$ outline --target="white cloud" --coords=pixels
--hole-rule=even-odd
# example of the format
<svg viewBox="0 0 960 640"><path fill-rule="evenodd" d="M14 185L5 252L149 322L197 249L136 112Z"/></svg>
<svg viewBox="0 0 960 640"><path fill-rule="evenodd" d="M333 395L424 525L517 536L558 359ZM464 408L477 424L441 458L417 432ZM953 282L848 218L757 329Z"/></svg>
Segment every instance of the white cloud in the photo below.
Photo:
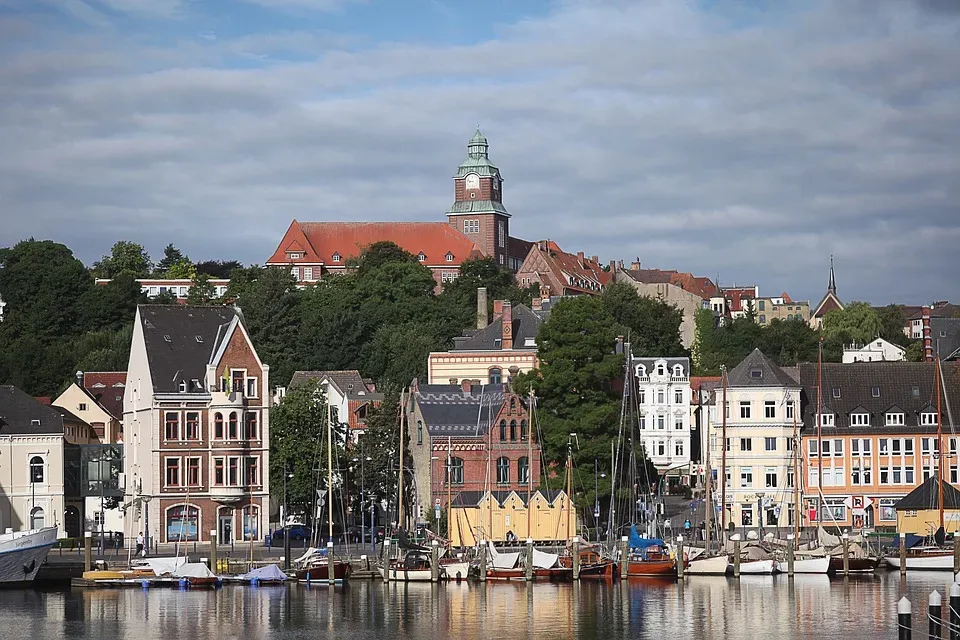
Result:
<svg viewBox="0 0 960 640"><path fill-rule="evenodd" d="M758 281L762 290L817 300L824 290L829 253L836 254L841 297L913 303L960 296L959 284L938 274L952 273L959 223L960 69L948 62L960 58L960 14L929 10L923 2L802 3L788 19L769 16L744 28L677 2L566 2L552 15L507 26L498 40L455 46L387 42L361 49L359 34L265 31L199 43L193 33L165 48L106 30L95 38L64 34L57 44L20 52L0 68L0 198L5 204L0 245L50 233L91 262L120 237L144 242L154 254L173 241L196 258L217 257L263 262L291 220L441 220L452 199L452 176L476 121L490 138L492 159L501 166L513 233L531 240L549 236L567 250L685 270L731 282ZM266 55L271 65L236 64Z"/></svg>

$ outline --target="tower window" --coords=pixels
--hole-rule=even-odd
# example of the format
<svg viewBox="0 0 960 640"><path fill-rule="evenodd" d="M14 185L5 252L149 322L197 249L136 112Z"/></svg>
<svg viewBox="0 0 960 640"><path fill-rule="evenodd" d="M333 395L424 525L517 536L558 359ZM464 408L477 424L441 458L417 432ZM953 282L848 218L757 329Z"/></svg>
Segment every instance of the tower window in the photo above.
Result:
<svg viewBox="0 0 960 640"><path fill-rule="evenodd" d="M464 221L464 233L480 233L480 223L478 219L469 219Z"/></svg>

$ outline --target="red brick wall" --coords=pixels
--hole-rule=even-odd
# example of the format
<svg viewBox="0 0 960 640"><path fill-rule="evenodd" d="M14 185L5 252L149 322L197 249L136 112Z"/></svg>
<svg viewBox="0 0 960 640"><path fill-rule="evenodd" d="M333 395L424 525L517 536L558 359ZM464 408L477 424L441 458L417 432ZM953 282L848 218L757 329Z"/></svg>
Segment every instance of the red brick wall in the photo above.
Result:
<svg viewBox="0 0 960 640"><path fill-rule="evenodd" d="M207 498L198 498L190 497L189 504L200 509L200 516L199 533L200 541L210 541L210 530L218 530L217 513L223 507L222 512L233 508L234 512L233 527L234 540L238 541L243 540L243 507L252 504L261 508L257 534L258 539L262 540L267 531L268 521L268 499L260 496L249 496L237 502L229 504L221 504ZM175 542L175 539L167 540L167 509L172 506L181 505L187 502L184 498L162 498L160 502L160 522L159 527L160 533L159 542ZM229 540L221 540L220 543L229 543Z"/></svg>
<svg viewBox="0 0 960 640"><path fill-rule="evenodd" d="M233 334L217 369L217 375L218 379L223 377L227 369L246 369L248 377L258 377L258 395L263 398L266 390L262 389L263 376L262 371L257 363L257 359L252 347L242 331L238 328Z"/></svg>

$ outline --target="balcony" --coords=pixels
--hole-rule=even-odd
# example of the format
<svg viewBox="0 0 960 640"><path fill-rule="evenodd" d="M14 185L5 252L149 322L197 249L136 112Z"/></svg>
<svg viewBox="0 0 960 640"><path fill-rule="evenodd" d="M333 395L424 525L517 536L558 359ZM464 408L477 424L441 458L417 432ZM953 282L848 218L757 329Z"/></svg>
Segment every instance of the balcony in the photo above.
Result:
<svg viewBox="0 0 960 640"><path fill-rule="evenodd" d="M223 392L218 390L211 393L211 406L238 407L246 407L248 404L248 398L240 391Z"/></svg>
<svg viewBox="0 0 960 640"><path fill-rule="evenodd" d="M242 500L247 492L245 488L241 487L211 487L210 494L211 500L222 503L234 503Z"/></svg>

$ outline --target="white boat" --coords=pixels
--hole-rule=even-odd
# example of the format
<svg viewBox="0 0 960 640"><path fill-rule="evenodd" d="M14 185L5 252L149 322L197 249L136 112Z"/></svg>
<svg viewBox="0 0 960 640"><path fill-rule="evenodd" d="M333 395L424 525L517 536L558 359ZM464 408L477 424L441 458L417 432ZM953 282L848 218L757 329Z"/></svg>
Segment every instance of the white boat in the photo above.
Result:
<svg viewBox="0 0 960 640"><path fill-rule="evenodd" d="M698 575L725 575L729 566L729 561L726 555L704 558L699 558L689 561L684 570L685 574Z"/></svg>
<svg viewBox="0 0 960 640"><path fill-rule="evenodd" d="M416 569L410 570L399 568L395 564L388 569L381 566L379 571L382 578L385 571L389 571L388 579L391 581L408 582L432 582L432 573L430 569Z"/></svg>
<svg viewBox="0 0 960 640"><path fill-rule="evenodd" d="M468 562L459 562L445 563L441 563L440 567L441 571L441 579L457 580L458 579L466 580L470 566Z"/></svg>
<svg viewBox="0 0 960 640"><path fill-rule="evenodd" d="M15 583L30 582L34 579L50 550L57 540L58 530L55 526L45 528L16 532L9 529L4 533L0 535L0 583Z"/></svg>
<svg viewBox="0 0 960 640"><path fill-rule="evenodd" d="M770 575L774 573L775 567L775 560L771 559L763 559L761 560L751 560L741 561L740 566L740 575Z"/></svg>
<svg viewBox="0 0 960 640"><path fill-rule="evenodd" d="M922 547L909 550L906 557L906 570L932 570L953 571L954 561L953 551L946 551L939 547ZM900 555L892 555L885 558L886 562L895 569L900 569Z"/></svg>
<svg viewBox="0 0 960 640"><path fill-rule="evenodd" d="M828 573L830 566L830 558L825 556L823 557L804 557L795 557L794 564L794 573L811 574L824 574ZM789 573L789 564L787 560L779 561L775 562L777 570L782 573Z"/></svg>

